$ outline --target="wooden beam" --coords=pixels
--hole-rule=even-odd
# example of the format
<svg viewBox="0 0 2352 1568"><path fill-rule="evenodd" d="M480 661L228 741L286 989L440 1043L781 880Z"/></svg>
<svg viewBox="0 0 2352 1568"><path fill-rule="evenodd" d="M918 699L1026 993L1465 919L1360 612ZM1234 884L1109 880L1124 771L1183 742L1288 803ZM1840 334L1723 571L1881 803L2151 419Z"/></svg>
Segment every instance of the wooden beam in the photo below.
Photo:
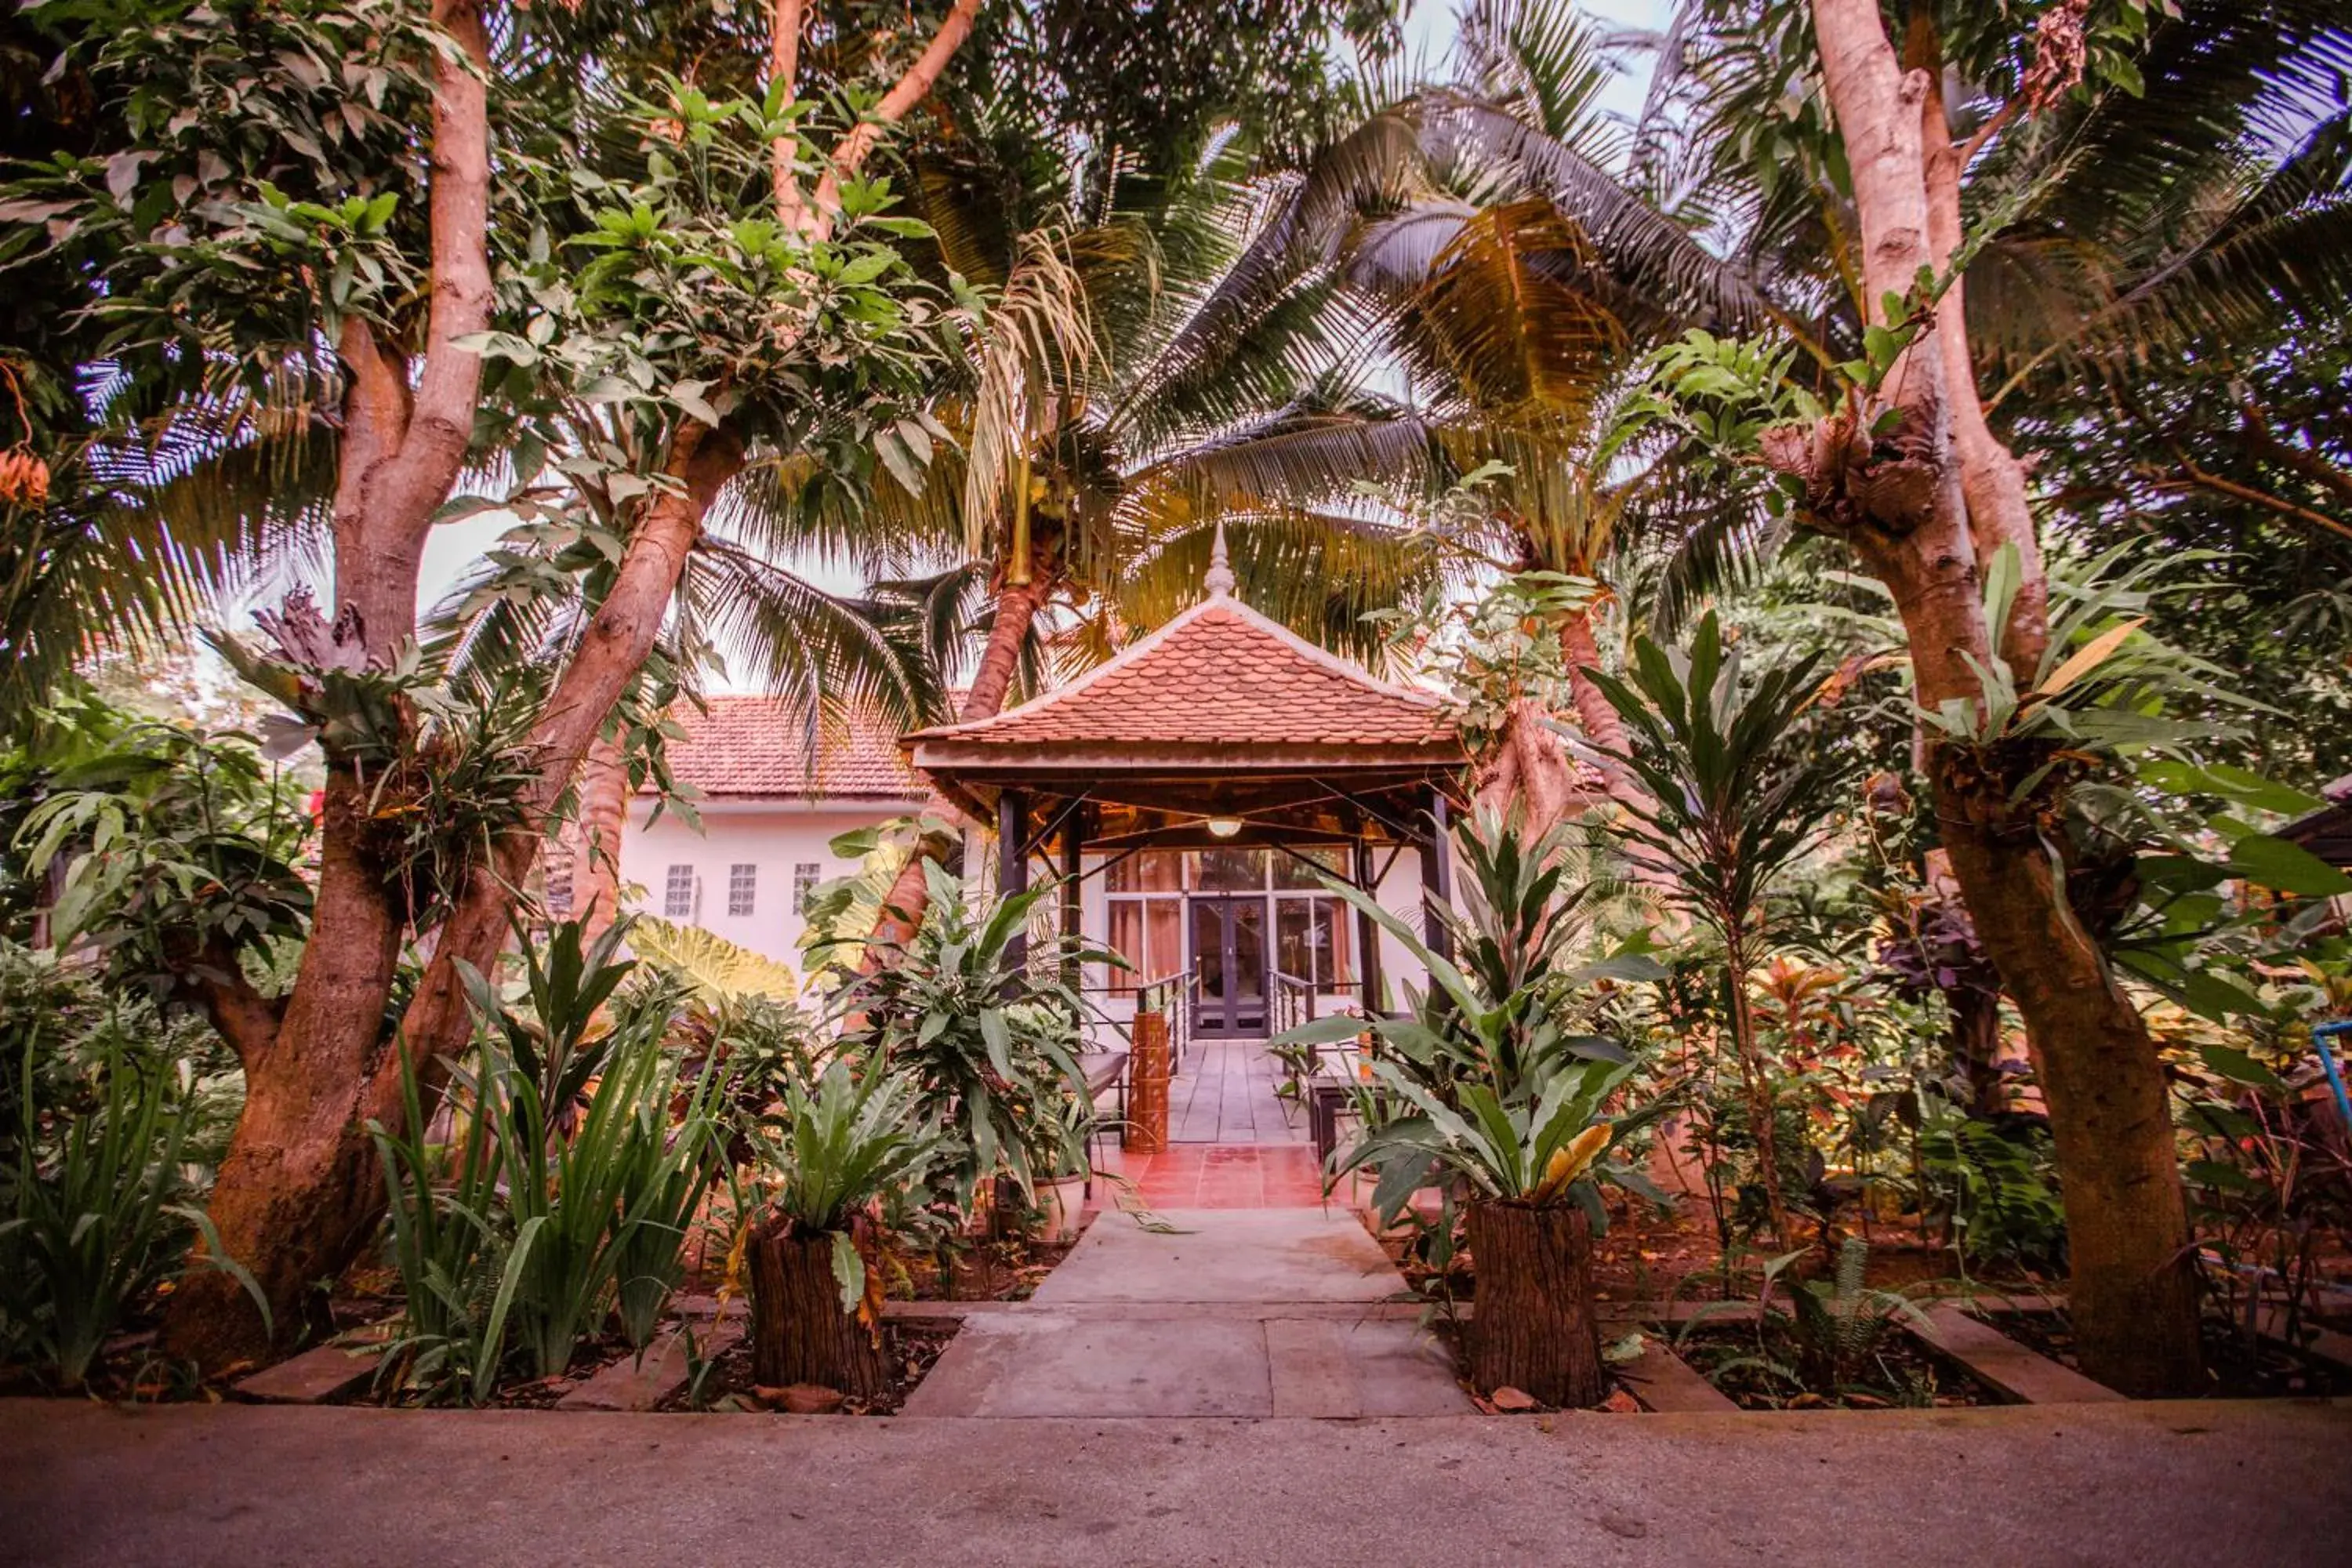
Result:
<svg viewBox="0 0 2352 1568"><path fill-rule="evenodd" d="M1381 928L1369 912L1360 910L1353 910L1358 928L1358 966L1362 1004L1367 1016L1376 1014L1381 1006ZM1359 836L1352 847L1354 879L1367 896L1377 902L1379 876L1370 842Z"/></svg>
<svg viewBox="0 0 2352 1568"><path fill-rule="evenodd" d="M1076 955L1082 925L1081 883L1087 819L1092 815L1084 805L1074 803L1063 817L1059 840L1060 879L1058 892L1061 933L1064 944L1063 971L1065 983L1075 993L1083 980Z"/></svg>
<svg viewBox="0 0 2352 1568"><path fill-rule="evenodd" d="M1028 891L1028 863L1024 847L1027 810L1024 793L1007 790L999 796L997 815L998 844L998 896L1008 899ZM1017 971L1025 963L1028 944L1025 925L1007 942L1007 956ZM1008 995L1018 990L1018 975L1008 983Z"/></svg>

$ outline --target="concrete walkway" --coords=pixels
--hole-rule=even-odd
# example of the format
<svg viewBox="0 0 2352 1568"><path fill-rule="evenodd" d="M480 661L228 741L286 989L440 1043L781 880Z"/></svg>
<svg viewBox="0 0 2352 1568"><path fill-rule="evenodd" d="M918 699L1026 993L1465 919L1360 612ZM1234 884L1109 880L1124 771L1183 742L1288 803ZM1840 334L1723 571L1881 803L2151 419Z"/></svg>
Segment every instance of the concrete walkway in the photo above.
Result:
<svg viewBox="0 0 2352 1568"><path fill-rule="evenodd" d="M1702 1416L1587 1415L1374 1421L935 1420L178 1405L132 1414L71 1401L0 1401L0 1563L132 1568L582 1565L793 1563L798 1568L1023 1564L1955 1564L2298 1565L2340 1563L2352 1531L2352 1407L2309 1404L2181 1404Z"/></svg>
<svg viewBox="0 0 2352 1568"><path fill-rule="evenodd" d="M1352 1214L1335 1208L1164 1210L1165 1230L1147 1229L1121 1213L1101 1215L1028 1302L972 1315L908 1403L909 1416L1294 1417L1341 1418L1461 1415L1471 1410L1444 1349L1416 1323L1413 1308L1384 1308L1405 1283Z"/></svg>

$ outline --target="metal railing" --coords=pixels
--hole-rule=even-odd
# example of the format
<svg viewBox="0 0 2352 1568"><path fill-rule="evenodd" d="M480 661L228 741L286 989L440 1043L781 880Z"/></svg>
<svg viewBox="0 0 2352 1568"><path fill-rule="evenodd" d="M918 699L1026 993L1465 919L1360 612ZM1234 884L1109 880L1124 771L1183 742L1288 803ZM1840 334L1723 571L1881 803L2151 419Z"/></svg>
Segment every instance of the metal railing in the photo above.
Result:
<svg viewBox="0 0 2352 1568"><path fill-rule="evenodd" d="M1273 1009L1273 1033L1279 1034L1314 1020L1317 1016L1318 988L1311 980L1276 969L1268 973Z"/></svg>

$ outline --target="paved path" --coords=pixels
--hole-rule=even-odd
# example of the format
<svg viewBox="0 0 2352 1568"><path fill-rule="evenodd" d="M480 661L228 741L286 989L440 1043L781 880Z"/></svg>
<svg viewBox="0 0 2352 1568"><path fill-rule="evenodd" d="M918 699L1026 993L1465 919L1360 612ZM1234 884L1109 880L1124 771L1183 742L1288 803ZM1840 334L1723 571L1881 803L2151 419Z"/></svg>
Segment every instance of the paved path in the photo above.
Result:
<svg viewBox="0 0 2352 1568"><path fill-rule="evenodd" d="M1519 1565L1903 1563L1907 1568L2063 1563L2145 1568L2340 1564L2352 1532L2352 1406L2284 1402L1698 1416L1583 1415L1383 1421L931 1420L177 1405L134 1414L72 1401L0 1401L0 1563L139 1568L579 1565L793 1564L798 1568L1076 1564Z"/></svg>
<svg viewBox="0 0 2352 1568"><path fill-rule="evenodd" d="M1192 1208L1315 1207L1323 1205L1322 1177L1311 1145L1176 1143L1153 1155L1109 1150L1101 1168L1124 1179L1137 1198L1151 1209ZM1098 1181L1096 1197L1105 1206L1111 1206L1114 1184Z"/></svg>
<svg viewBox="0 0 2352 1568"><path fill-rule="evenodd" d="M1147 1230L1124 1214L1102 1215L1028 1303L971 1316L908 1404L910 1416L1286 1417L1433 1416L1465 1414L1471 1408L1444 1349L1419 1326L1412 1310L1382 1310L1405 1283L1360 1223L1344 1209L1291 1208L1255 1210L1169 1210L1159 1215L1173 1231Z"/></svg>

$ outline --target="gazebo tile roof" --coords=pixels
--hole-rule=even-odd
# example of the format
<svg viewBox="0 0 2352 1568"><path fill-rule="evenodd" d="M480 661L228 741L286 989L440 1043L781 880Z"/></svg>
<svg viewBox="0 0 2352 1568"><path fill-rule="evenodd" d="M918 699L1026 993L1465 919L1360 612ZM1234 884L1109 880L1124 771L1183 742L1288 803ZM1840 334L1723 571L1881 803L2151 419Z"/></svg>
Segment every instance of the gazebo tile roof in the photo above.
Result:
<svg viewBox="0 0 2352 1568"><path fill-rule="evenodd" d="M1444 749L1459 745L1456 732L1435 696L1383 682L1225 595L1218 593L1079 679L989 720L922 731L906 737L907 745L940 742L994 750L1089 742L1113 745L1178 742L1194 744Z"/></svg>

